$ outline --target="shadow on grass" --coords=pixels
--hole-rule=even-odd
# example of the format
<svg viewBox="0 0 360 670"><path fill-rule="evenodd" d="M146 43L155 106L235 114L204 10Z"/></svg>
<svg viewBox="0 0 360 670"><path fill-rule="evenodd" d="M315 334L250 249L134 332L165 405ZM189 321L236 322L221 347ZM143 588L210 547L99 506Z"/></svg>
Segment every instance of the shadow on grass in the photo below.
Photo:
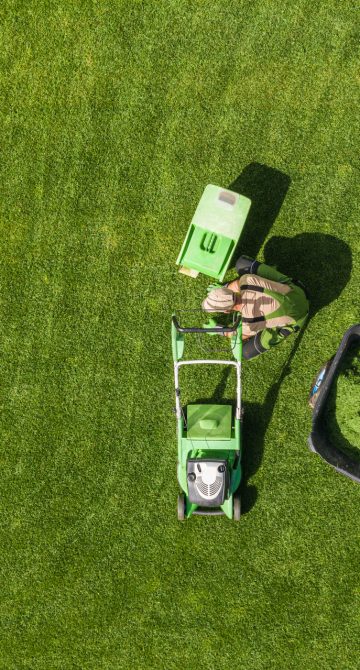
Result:
<svg viewBox="0 0 360 670"><path fill-rule="evenodd" d="M280 270L291 276L301 278L308 290L310 301L309 321L321 309L340 296L350 277L352 265L351 250L346 243L330 235L318 233L304 233L291 238L273 237L267 242L264 252L264 261L270 265L277 265ZM281 386L285 379L291 372L291 364L300 346L304 333L303 329L296 337L293 347L279 377L270 387L263 404L244 403L244 418L243 487L242 500L244 513L250 510L256 499L253 486L249 486L247 482L260 466L263 457L264 437L272 416L276 400ZM310 387L311 375L308 382Z"/></svg>
<svg viewBox="0 0 360 670"><path fill-rule="evenodd" d="M291 183L290 177L279 170L257 163L250 163L228 188L248 197L252 203L239 243L234 253L234 261L240 254L246 254L255 258L263 244L279 213Z"/></svg>

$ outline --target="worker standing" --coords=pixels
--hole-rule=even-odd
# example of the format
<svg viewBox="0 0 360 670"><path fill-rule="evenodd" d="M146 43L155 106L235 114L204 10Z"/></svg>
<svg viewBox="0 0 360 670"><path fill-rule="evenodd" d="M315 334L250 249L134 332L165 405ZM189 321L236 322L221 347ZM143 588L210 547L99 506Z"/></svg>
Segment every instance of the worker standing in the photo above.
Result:
<svg viewBox="0 0 360 670"><path fill-rule="evenodd" d="M279 272L274 268L258 261L241 255L235 266L240 277L223 285L210 285L208 294L202 304L202 309L207 312L241 312L242 318L243 350L243 358L251 359L269 350L274 346L280 343L291 334L298 331L305 324L309 310L309 302L305 287L299 280L293 279Z"/></svg>

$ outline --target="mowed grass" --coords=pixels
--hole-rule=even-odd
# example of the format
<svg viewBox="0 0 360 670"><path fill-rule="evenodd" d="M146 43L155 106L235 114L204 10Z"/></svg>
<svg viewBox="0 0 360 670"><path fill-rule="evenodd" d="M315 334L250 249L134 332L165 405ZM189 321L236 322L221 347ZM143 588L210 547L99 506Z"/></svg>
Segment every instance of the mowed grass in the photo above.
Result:
<svg viewBox="0 0 360 670"><path fill-rule="evenodd" d="M357 670L359 635L359 486L334 471L306 448L312 419L306 400L313 376L335 351L346 328L359 320L359 20L357 3L313 0L165 2L8 2L2 3L1 102L2 137L0 246L1 480L1 670L151 670L209 670L239 667L249 670ZM176 447L170 319L173 308L199 306L208 282L203 276L193 281L176 273L175 260L202 190L207 182L227 186L237 181L253 200L251 224L241 250L272 263L309 284L313 310L305 333L243 367L245 515L239 525L222 519L194 518L182 525L176 520ZM215 369L183 375L185 401L220 392L232 398L231 380Z"/></svg>

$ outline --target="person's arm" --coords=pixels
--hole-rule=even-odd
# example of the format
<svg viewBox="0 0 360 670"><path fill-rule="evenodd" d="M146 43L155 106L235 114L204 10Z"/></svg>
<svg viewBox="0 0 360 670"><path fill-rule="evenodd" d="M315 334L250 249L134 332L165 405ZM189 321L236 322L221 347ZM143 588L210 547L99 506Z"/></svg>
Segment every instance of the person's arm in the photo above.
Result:
<svg viewBox="0 0 360 670"><path fill-rule="evenodd" d="M241 275L248 274L254 274L269 280L285 283L291 282L291 278L280 272L275 268L266 264L250 258L246 256L241 256L236 263L236 269L240 277Z"/></svg>
<svg viewBox="0 0 360 670"><path fill-rule="evenodd" d="M287 284L293 280L291 278L280 272L274 267L267 265L264 263L260 263L257 268L256 274L261 277L269 280Z"/></svg>

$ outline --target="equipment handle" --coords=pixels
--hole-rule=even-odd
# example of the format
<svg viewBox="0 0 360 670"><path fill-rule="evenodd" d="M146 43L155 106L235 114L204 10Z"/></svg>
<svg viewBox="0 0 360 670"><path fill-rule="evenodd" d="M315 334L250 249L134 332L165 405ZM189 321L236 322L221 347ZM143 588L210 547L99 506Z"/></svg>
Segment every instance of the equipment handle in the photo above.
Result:
<svg viewBox="0 0 360 670"><path fill-rule="evenodd" d="M231 327L214 327L210 328L192 327L182 327L179 323L177 317L173 314L172 321L177 331L181 333L218 333L218 334L235 332L239 325L241 320L241 314L237 317L234 323Z"/></svg>

